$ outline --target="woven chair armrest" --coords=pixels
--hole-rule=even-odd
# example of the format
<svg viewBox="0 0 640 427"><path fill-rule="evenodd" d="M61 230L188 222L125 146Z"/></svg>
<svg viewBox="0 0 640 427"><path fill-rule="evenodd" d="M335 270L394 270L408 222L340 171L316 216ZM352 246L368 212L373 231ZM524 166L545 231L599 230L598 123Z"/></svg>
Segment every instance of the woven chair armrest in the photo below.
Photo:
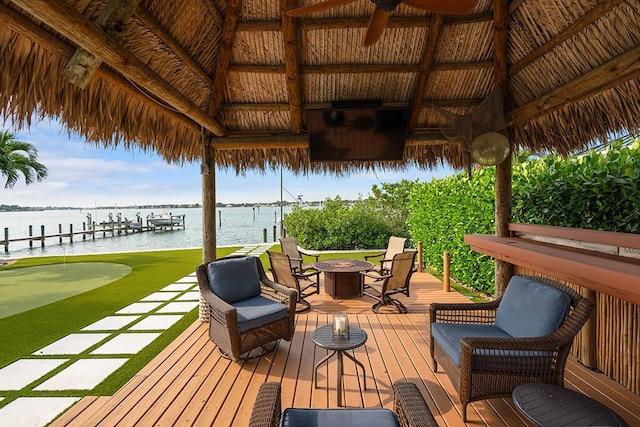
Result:
<svg viewBox="0 0 640 427"><path fill-rule="evenodd" d="M437 423L434 418L422 395L416 385L412 383L404 381L398 381L393 384L394 396L394 410L402 427L438 427Z"/></svg>
<svg viewBox="0 0 640 427"><path fill-rule="evenodd" d="M261 280L261 284L266 287L274 291L275 293L282 294L288 298L292 298L295 300L297 297L295 290L282 285L264 276Z"/></svg>
<svg viewBox="0 0 640 427"><path fill-rule="evenodd" d="M232 330L236 330L238 325L236 308L223 300L211 292L211 293L202 293L203 298L209 306L210 317L225 325Z"/></svg>
<svg viewBox="0 0 640 427"><path fill-rule="evenodd" d="M495 311L499 304L499 300L483 303L430 303L430 323L458 323L481 324L493 324L495 319Z"/></svg>
<svg viewBox="0 0 640 427"><path fill-rule="evenodd" d="M281 416L281 387L280 383L274 382L268 382L261 385L258 391L249 422L249 427L276 427L279 425Z"/></svg>
<svg viewBox="0 0 640 427"><path fill-rule="evenodd" d="M367 260L371 258L375 258L384 256L385 252L382 252L382 253L371 255L366 255L365 254L364 259Z"/></svg>

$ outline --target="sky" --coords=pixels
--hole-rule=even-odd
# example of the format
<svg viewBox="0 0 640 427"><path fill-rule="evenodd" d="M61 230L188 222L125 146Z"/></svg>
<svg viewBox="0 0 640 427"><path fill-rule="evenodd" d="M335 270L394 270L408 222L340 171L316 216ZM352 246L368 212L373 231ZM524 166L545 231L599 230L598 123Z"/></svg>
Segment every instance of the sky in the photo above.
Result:
<svg viewBox="0 0 640 427"><path fill-rule="evenodd" d="M38 160L48 168L48 176L44 181L26 185L23 178L12 188L4 189L5 178L0 185L0 204L36 207L90 207L202 203L200 163L186 163L182 165L167 164L158 154L135 150L96 148L76 134L69 135L58 121L46 119L39 122L32 122L30 129L17 131L7 122L1 129L14 133L17 140L30 143L38 150ZM405 171L391 172L387 171L355 173L348 177L338 177L331 175L296 175L285 169L283 173L283 199L293 203L299 194L305 202L318 201L339 196L347 201L368 196L374 184L398 182L403 179L429 182L434 178L442 178L456 172L448 168L425 171L413 168ZM275 202L280 200L280 171L248 173L244 176L237 176L233 170L216 170L216 201L222 203L246 203Z"/></svg>

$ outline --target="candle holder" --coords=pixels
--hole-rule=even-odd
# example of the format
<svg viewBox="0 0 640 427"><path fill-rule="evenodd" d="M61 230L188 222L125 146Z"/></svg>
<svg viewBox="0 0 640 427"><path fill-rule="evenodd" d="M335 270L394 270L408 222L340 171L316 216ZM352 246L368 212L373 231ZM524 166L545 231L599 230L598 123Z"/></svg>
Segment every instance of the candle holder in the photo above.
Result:
<svg viewBox="0 0 640 427"><path fill-rule="evenodd" d="M346 313L342 312L336 312L333 316L332 334L339 339L341 339L345 337L349 338L349 323L348 318Z"/></svg>

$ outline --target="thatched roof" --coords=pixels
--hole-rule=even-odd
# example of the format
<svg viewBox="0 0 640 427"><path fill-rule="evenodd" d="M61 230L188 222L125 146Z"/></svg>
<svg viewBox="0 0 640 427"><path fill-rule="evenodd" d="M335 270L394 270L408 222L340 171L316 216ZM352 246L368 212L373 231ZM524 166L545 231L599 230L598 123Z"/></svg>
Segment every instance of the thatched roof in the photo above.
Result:
<svg viewBox="0 0 640 427"><path fill-rule="evenodd" d="M191 161L202 157L204 141L214 144L216 164L240 170L285 165L296 171L312 169L342 171L355 167L431 167L445 161L458 168L465 164L460 144L446 139L441 130L449 125L437 109L467 114L497 86L504 91L506 120L511 141L516 147L565 153L584 148L614 132L640 132L640 2L636 0L482 0L469 15L451 16L432 14L401 4L394 12L379 42L368 48L361 45L373 4L362 0L308 17L290 18L282 11L319 0L139 0L4 0L0 5L0 103L2 114L15 123L28 122L33 114L59 117L64 124L100 146L122 145L157 151L170 162ZM332 101L380 99L383 106L410 107L409 131L403 162L377 164L357 163L310 163L304 110L329 106ZM98 68L81 78L87 61ZM81 46L88 54L82 59L71 59Z"/></svg>

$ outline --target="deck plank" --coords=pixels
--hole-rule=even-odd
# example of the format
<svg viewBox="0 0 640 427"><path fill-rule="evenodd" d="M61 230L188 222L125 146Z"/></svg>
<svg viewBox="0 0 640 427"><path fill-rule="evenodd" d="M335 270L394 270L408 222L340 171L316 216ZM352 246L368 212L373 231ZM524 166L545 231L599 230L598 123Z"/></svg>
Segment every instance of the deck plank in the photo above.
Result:
<svg viewBox="0 0 640 427"><path fill-rule="evenodd" d="M318 388L313 387L313 370L316 363L329 353L315 345L311 340L312 333L318 327L331 322L332 314L337 310L347 312L351 323L361 327L369 334L366 344L351 353L366 366L367 390L363 390L362 375L351 360L344 358L344 401L348 407L393 407L392 382L405 379L417 384L440 426L456 427L473 426L529 426L510 399L492 399L471 404L468 408L468 424L462 421L459 409L459 399L448 377L442 370L434 372L430 356L428 328L428 307L431 302L464 302L468 299L455 292L443 292L442 283L430 275L423 273L413 275L411 298L403 298L410 314L400 315L386 307L377 315L371 312L372 299L367 297L335 300L322 292L309 298L313 309L297 315L295 333L291 342L281 340L276 351L257 360L236 363L221 357L215 345L209 341L207 325L197 321L147 365L113 396L83 398L50 425L57 427L64 426L161 425L184 426L208 425L225 426L244 426L248 424L251 409L260 385L266 381L277 381L282 383L282 406L327 408L336 406L336 362L334 358L319 369ZM640 397L599 373L587 369L571 356L567 364L566 385L590 396L615 410L631 425L640 425Z"/></svg>

